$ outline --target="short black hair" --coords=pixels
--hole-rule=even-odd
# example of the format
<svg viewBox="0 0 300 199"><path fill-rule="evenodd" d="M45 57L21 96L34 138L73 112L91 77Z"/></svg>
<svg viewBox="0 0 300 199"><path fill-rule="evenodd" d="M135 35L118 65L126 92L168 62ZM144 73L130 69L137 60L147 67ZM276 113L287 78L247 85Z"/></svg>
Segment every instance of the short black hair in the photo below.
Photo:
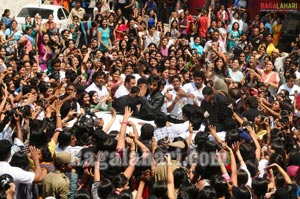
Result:
<svg viewBox="0 0 300 199"><path fill-rule="evenodd" d="M146 123L142 125L141 129L141 133L140 138L143 140L150 140L153 136L154 129L153 125Z"/></svg>
<svg viewBox="0 0 300 199"><path fill-rule="evenodd" d="M4 140L0 140L0 161L6 161L7 159L10 155L12 145L10 141L9 140L5 140L4 138Z"/></svg>
<svg viewBox="0 0 300 199"><path fill-rule="evenodd" d="M128 83L132 80L130 79L136 79L134 75L130 74L126 76L125 79L124 83Z"/></svg>
<svg viewBox="0 0 300 199"><path fill-rule="evenodd" d="M147 84L147 79L143 77L142 77L138 79L137 84L138 85L143 84Z"/></svg>
<svg viewBox="0 0 300 199"><path fill-rule="evenodd" d="M92 77L92 80L95 81L98 76L104 76L104 78L106 78L106 74L102 71L98 71L94 73Z"/></svg>
<svg viewBox="0 0 300 199"><path fill-rule="evenodd" d="M165 127L166 126L167 118L166 114L162 112L158 113L155 117L154 122L157 128Z"/></svg>
<svg viewBox="0 0 300 199"><path fill-rule="evenodd" d="M137 86L135 86L131 88L130 91L131 94L137 94L141 91L140 90Z"/></svg>
<svg viewBox="0 0 300 199"><path fill-rule="evenodd" d="M202 71L197 70L193 72L193 77L196 78L194 77L199 77L203 79L204 81L205 79L205 75L203 71Z"/></svg>

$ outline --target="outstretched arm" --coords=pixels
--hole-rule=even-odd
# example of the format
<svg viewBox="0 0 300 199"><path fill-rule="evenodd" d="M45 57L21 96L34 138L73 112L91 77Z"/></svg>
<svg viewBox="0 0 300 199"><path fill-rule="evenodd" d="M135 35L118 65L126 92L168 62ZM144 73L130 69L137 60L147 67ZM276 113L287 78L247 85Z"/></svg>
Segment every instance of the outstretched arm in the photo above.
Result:
<svg viewBox="0 0 300 199"><path fill-rule="evenodd" d="M134 112L132 112L130 107L125 107L125 110L122 123L121 122L121 127L118 139L117 148L118 149L124 149L125 147L125 138L126 132L128 121L128 120L132 114Z"/></svg>

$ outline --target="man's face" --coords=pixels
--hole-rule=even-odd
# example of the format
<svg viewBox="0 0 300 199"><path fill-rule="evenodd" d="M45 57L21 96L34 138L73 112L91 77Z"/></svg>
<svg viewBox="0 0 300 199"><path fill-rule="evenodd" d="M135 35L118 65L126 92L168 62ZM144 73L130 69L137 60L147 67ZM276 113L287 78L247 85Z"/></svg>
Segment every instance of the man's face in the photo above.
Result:
<svg viewBox="0 0 300 199"><path fill-rule="evenodd" d="M105 78L102 74L101 76L96 77L95 82L96 85L100 87L104 85L105 83Z"/></svg>
<svg viewBox="0 0 300 199"><path fill-rule="evenodd" d="M158 87L158 83L156 82L151 82L148 84L148 88L151 95L152 94L156 91Z"/></svg>
<svg viewBox="0 0 300 199"><path fill-rule="evenodd" d="M270 35L269 34L266 38L267 43L268 42L271 42L272 40L272 36Z"/></svg>
<svg viewBox="0 0 300 199"><path fill-rule="evenodd" d="M292 88L293 87L295 83L295 79L294 78L290 78L287 82L287 86L290 88Z"/></svg>
<svg viewBox="0 0 300 199"><path fill-rule="evenodd" d="M217 32L213 32L212 37L213 42L214 41L218 41L219 37L219 33Z"/></svg>
<svg viewBox="0 0 300 199"><path fill-rule="evenodd" d="M181 85L180 79L176 78L175 77L172 81L172 84L174 88L179 88Z"/></svg>
<svg viewBox="0 0 300 199"><path fill-rule="evenodd" d="M136 80L135 79L131 79L129 83L128 81L126 84L126 88L129 90L136 85Z"/></svg>
<svg viewBox="0 0 300 199"><path fill-rule="evenodd" d="M198 88L201 88L203 81L204 80L200 77L194 77L195 86Z"/></svg>
<svg viewBox="0 0 300 199"><path fill-rule="evenodd" d="M81 7L81 3L80 2L76 2L76 7L79 8Z"/></svg>
<svg viewBox="0 0 300 199"><path fill-rule="evenodd" d="M258 28L254 28L253 31L253 35L255 36L259 35L259 29Z"/></svg>

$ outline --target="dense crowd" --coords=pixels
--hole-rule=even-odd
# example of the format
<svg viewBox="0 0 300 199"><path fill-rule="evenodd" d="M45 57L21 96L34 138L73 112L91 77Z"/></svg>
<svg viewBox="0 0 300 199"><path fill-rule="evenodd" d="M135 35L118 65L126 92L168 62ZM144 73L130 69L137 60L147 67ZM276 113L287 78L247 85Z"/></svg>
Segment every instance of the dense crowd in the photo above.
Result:
<svg viewBox="0 0 300 199"><path fill-rule="evenodd" d="M63 5L69 12L69 25L65 30L54 22L52 14L44 24L40 15L26 16L25 23L20 26L11 14L9 9L5 9L0 21L0 83L1 87L0 118L0 198L30 199L45 198L70 199L133 199L152 198L187 199L191 198L208 199L257 199L268 198L295 199L300 197L300 89L299 84L300 36L289 44L291 52L279 52L278 45L284 16L279 13L271 12L250 17L246 9L239 5L222 5L221 0L215 6L207 5L201 9L197 9L198 15L193 17L183 1L130 0L104 1L66 1L44 1L44 4ZM121 126L118 131L110 130L117 124Z"/></svg>

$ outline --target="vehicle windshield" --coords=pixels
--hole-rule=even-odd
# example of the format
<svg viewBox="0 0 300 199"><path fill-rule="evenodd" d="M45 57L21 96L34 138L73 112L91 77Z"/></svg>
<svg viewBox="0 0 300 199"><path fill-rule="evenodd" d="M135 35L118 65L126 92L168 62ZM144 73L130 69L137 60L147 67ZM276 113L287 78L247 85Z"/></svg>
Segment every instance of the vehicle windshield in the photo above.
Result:
<svg viewBox="0 0 300 199"><path fill-rule="evenodd" d="M53 14L53 10L41 8L23 8L19 13L17 17L24 17L29 16L33 17L38 13L42 18L43 19L48 19L49 15L52 14Z"/></svg>

